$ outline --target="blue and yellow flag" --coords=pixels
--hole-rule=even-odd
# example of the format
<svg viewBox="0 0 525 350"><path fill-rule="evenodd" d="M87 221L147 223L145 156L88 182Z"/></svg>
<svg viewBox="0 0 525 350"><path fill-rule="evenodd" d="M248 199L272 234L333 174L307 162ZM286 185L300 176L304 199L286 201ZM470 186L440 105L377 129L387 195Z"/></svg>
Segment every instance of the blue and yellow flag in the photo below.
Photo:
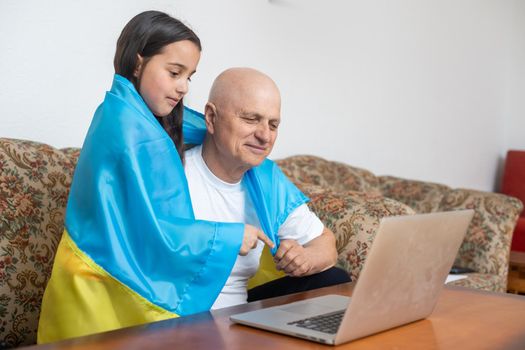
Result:
<svg viewBox="0 0 525 350"><path fill-rule="evenodd" d="M74 175L66 212L65 229L58 248L51 277L44 295L38 331L38 342L42 343L115 329L205 311L211 307L229 275L237 256L243 237L244 225L240 223L224 223L195 220L182 163L173 142L152 114L130 81L116 74L113 85L95 114L84 143ZM277 230L291 211L307 201L306 197L293 185L272 161L266 159L261 165L247 172L246 183L265 233L278 245ZM184 119L184 136L187 143L201 143L206 133L202 114L185 108Z"/></svg>

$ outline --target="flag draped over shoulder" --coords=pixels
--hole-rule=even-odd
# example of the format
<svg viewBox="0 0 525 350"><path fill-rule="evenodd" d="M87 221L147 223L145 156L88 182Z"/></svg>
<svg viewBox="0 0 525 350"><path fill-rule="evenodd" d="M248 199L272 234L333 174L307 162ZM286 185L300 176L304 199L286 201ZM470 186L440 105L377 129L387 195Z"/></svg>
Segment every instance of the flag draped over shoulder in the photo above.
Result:
<svg viewBox="0 0 525 350"><path fill-rule="evenodd" d="M173 142L152 114L130 81L116 74L112 87L95 113L76 167L66 211L65 228L56 256L51 277L44 295L38 331L38 342L42 343L185 315L208 310L215 300L231 271L242 242L244 225L240 223L224 223L195 220L182 163ZM272 161L266 159L261 165L247 172L246 183L265 233L278 245L277 230L292 210L307 201L306 197L290 182ZM184 114L184 136L187 143L201 143L206 133L202 114L186 108Z"/></svg>

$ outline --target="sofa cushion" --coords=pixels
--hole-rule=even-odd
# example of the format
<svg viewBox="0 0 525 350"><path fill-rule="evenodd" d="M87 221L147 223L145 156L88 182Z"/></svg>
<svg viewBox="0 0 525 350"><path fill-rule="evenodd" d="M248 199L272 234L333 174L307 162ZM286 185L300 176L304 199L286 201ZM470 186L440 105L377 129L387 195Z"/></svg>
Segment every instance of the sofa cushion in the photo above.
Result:
<svg viewBox="0 0 525 350"><path fill-rule="evenodd" d="M69 189L78 151L71 150L66 153L46 145L33 142L0 138L0 318L0 347L9 347L35 343L36 333L41 301L45 286L50 275L56 249L63 230L64 213Z"/></svg>
<svg viewBox="0 0 525 350"><path fill-rule="evenodd" d="M318 157L306 155L294 156L277 161L277 163L285 174L300 188L304 185L317 185L331 189L336 192L343 191L361 191L371 193L379 194L378 183L378 179L370 172L366 170L354 167L341 163L326 160Z"/></svg>
<svg viewBox="0 0 525 350"><path fill-rule="evenodd" d="M405 179L389 176L378 176L380 189L382 194L387 197L401 202L409 206L418 213L428 213L437 211L442 200L445 195L450 189L448 186L429 182L425 182Z"/></svg>
<svg viewBox="0 0 525 350"><path fill-rule="evenodd" d="M387 216L415 214L411 208L401 203L377 194L353 191L337 192L317 185L304 185L303 190L311 199L309 206L319 217L327 227L335 233L338 256L338 266L346 270L353 280L357 279L361 270L376 233L381 218Z"/></svg>

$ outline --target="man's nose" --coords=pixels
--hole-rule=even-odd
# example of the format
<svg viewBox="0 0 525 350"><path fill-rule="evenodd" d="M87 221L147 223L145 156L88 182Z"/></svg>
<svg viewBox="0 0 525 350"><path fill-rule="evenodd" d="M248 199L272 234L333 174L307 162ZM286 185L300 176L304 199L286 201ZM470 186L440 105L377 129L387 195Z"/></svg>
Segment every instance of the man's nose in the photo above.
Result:
<svg viewBox="0 0 525 350"><path fill-rule="evenodd" d="M255 131L255 136L260 140L266 143L270 142L271 136L271 131L269 125L266 123L262 122L257 125L256 133Z"/></svg>

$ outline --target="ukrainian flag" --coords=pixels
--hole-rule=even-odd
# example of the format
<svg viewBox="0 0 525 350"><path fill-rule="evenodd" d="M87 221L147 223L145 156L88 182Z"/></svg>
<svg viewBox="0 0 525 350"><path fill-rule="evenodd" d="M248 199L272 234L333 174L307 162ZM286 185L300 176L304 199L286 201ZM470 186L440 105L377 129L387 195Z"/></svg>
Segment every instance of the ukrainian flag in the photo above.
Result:
<svg viewBox="0 0 525 350"><path fill-rule="evenodd" d="M242 242L244 225L240 223L223 223L195 220L183 167L173 143L157 121L131 83L121 76L115 75L112 87L97 110L85 140L74 175L67 207L64 233L58 248L51 277L44 295L38 331L38 342L43 343L206 311L211 307L230 273ZM277 230L291 211L307 201L306 197L292 184L272 161L267 160L247 173L247 184L265 233L278 245ZM202 115L186 108L184 116L184 133L188 143L201 143L205 133ZM266 273L256 284L279 275ZM271 261L271 254L266 252L266 260ZM269 269L275 271L272 265L268 264Z"/></svg>

